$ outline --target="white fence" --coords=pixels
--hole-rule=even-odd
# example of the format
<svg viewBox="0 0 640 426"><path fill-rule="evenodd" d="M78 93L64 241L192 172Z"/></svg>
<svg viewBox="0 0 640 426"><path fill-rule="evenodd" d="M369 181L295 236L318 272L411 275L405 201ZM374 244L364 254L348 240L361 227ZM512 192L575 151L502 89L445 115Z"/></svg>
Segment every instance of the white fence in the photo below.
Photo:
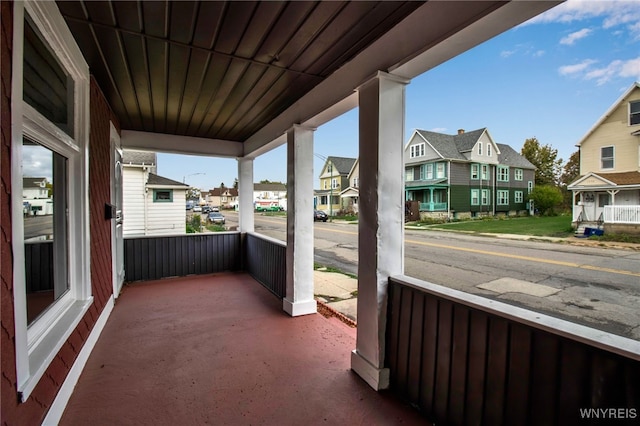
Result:
<svg viewBox="0 0 640 426"><path fill-rule="evenodd" d="M615 223L638 224L640 223L640 205L631 205L627 206L604 206L604 223Z"/></svg>

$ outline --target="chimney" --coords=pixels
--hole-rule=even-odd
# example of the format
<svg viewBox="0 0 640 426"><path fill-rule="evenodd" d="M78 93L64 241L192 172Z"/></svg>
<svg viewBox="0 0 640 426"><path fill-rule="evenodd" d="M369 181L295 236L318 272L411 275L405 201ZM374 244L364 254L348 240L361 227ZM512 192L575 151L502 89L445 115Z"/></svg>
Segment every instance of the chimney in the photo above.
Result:
<svg viewBox="0 0 640 426"><path fill-rule="evenodd" d="M458 135L464 134L465 132L465 130L463 129L458 129Z"/></svg>

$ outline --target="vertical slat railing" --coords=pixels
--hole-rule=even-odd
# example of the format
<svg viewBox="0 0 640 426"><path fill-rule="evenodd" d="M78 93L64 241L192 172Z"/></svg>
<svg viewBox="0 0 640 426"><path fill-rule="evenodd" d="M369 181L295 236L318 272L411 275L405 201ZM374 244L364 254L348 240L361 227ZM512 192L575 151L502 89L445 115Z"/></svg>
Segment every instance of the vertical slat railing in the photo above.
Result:
<svg viewBox="0 0 640 426"><path fill-rule="evenodd" d="M255 279L275 295L281 299L286 296L286 244L277 240L255 233L248 233L244 235L245 267L246 271Z"/></svg>
<svg viewBox="0 0 640 426"><path fill-rule="evenodd" d="M221 232L219 233L209 233L168 236L138 237L126 237L124 241L125 273L125 280L129 282L191 275L196 274L206 274L227 271L238 271L241 267L241 234L237 232Z"/></svg>
<svg viewBox="0 0 640 426"><path fill-rule="evenodd" d="M615 408L618 424L637 422L640 416L640 342L600 331L509 305L402 276L390 278L387 325L386 366L390 369L391 389L425 413L426 417L437 424L534 425L562 425L585 424L584 414L589 410L592 417L597 409L601 417L606 409L609 416Z"/></svg>
<svg viewBox="0 0 640 426"><path fill-rule="evenodd" d="M54 289L53 267L54 269L53 254L53 241L47 241L25 242L25 267L26 289L27 293L51 290Z"/></svg>

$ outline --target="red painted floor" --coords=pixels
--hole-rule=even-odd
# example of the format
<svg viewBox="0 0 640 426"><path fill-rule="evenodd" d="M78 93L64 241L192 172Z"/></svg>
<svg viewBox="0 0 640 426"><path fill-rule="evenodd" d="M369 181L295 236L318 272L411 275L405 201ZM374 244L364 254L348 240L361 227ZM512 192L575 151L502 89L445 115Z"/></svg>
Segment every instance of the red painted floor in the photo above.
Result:
<svg viewBox="0 0 640 426"><path fill-rule="evenodd" d="M355 330L336 320L314 315L292 318L282 311L281 302L246 274L216 274L134 284L124 289L78 383L62 419L61 425L316 425L410 425L427 423L414 409L403 404L387 393L374 391L350 369L350 353L355 347Z"/></svg>

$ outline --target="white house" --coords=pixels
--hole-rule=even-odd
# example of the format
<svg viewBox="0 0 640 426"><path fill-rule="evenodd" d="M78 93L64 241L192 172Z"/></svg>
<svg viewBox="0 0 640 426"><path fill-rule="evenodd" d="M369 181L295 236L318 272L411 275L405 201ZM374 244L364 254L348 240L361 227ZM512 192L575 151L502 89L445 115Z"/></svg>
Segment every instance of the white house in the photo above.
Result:
<svg viewBox="0 0 640 426"><path fill-rule="evenodd" d="M155 173L157 169L156 154L152 152L132 151L124 150L123 156L123 236L145 235L186 234L186 191L188 185L160 176Z"/></svg>
<svg viewBox="0 0 640 426"><path fill-rule="evenodd" d="M286 210L287 206L287 188L285 184L281 183L254 183L254 190L253 197L254 205L260 204L264 206L276 205Z"/></svg>

